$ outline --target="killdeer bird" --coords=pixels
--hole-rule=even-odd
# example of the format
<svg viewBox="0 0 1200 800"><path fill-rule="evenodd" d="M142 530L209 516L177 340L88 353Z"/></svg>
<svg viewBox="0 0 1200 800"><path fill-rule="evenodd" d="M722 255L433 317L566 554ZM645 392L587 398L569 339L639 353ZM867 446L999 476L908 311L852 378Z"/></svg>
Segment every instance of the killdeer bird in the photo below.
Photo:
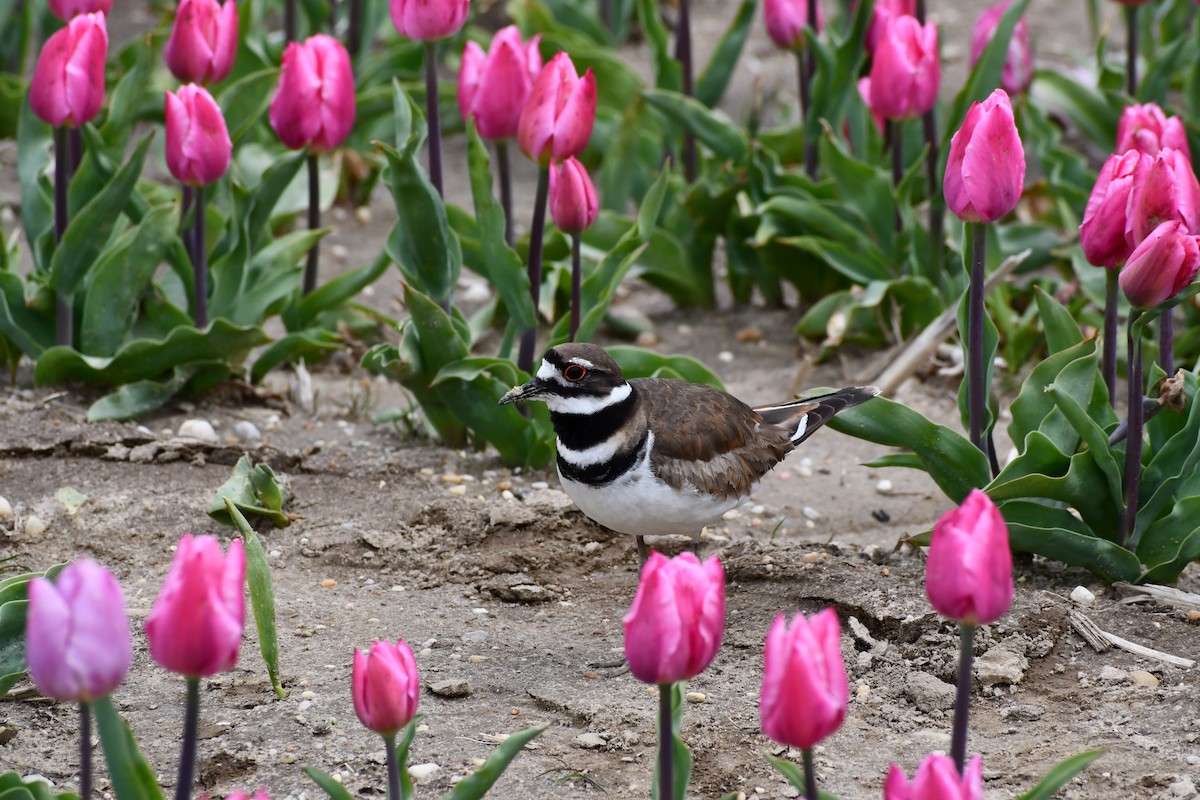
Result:
<svg viewBox="0 0 1200 800"><path fill-rule="evenodd" d="M643 563L647 554L643 536L696 533L748 498L761 477L838 412L865 402L879 393L875 387L853 387L816 397L754 408L713 387L679 380L625 379L618 365L604 349L594 344L568 343L548 349L533 380L507 391L499 403L535 400L547 403L557 438L557 466L563 488L588 518L612 530L636 536Z"/></svg>

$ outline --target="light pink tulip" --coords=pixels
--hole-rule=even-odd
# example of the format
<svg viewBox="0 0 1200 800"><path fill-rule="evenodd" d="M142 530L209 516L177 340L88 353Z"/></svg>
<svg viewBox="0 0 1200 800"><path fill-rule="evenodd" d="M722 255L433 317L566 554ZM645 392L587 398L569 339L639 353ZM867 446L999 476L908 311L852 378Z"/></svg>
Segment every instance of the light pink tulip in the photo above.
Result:
<svg viewBox="0 0 1200 800"><path fill-rule="evenodd" d="M549 197L550 211L555 224L563 233L578 233L593 225L599 213L599 205L595 189L586 169L576 158L572 157L559 164L552 164L550 168Z"/></svg>
<svg viewBox="0 0 1200 800"><path fill-rule="evenodd" d="M64 21L68 21L78 15L97 12L107 15L111 10L114 0L49 0L48 4L52 13Z"/></svg>
<svg viewBox="0 0 1200 800"><path fill-rule="evenodd" d="M193 186L204 186L219 180L229 168L232 152L232 142L220 107L205 88L188 83L175 93L165 92L166 143L165 148L167 165L175 179Z"/></svg>
<svg viewBox="0 0 1200 800"><path fill-rule="evenodd" d="M350 59L345 47L336 39L325 34L316 34L300 43L289 43L283 55L279 84L269 108L270 124L284 145L292 149L310 148L316 152L326 152L337 148L352 130L356 111L354 83Z"/></svg>
<svg viewBox="0 0 1200 800"><path fill-rule="evenodd" d="M1012 560L1006 524L997 508L988 496L977 489L972 489L961 506L944 514L934 527L926 561L926 594L935 611L947 618L973 625L993 623L1007 612L1013 600Z"/></svg>
<svg viewBox="0 0 1200 800"><path fill-rule="evenodd" d="M877 129L881 134L885 131L886 119L871 106L871 84L869 76L864 76L858 80L857 85L860 96L870 113L873 121ZM849 138L848 132L845 138Z"/></svg>
<svg viewBox="0 0 1200 800"><path fill-rule="evenodd" d="M543 64L539 51L540 35L534 35L527 44L522 42L519 30L514 24L495 33L487 54L474 42L467 43L463 54L458 83L458 104L463 119L473 118L480 135L487 140L503 140L516 136L521 113Z"/></svg>
<svg viewBox="0 0 1200 800"><path fill-rule="evenodd" d="M782 614L778 616L766 638L764 653L764 673L760 699L760 718L763 733L778 743L802 749L810 749L837 730L845 719L849 698L848 683L840 642L840 626L834 609L826 609L808 618L798 612L789 625Z"/></svg>
<svg viewBox="0 0 1200 800"><path fill-rule="evenodd" d="M1089 264L1116 269L1123 266L1134 247L1126 236L1127 214L1135 176L1140 162L1151 158L1133 150L1110 157L1102 167L1087 204L1080 230L1081 246Z"/></svg>
<svg viewBox="0 0 1200 800"><path fill-rule="evenodd" d="M970 760L961 776L951 758L941 753L933 753L926 757L919 766L910 784L900 767L892 763L884 787L884 800L983 800L983 786L981 758L978 754Z"/></svg>
<svg viewBox="0 0 1200 800"><path fill-rule="evenodd" d="M29 582L25 640L30 677L43 695L62 702L87 701L110 694L124 679L131 663L131 637L121 586L110 572L90 559L81 559L64 568L54 583L44 578L36 578Z"/></svg>
<svg viewBox="0 0 1200 800"><path fill-rule="evenodd" d="M900 16L916 16L916 0L877 0L872 10L872 19L867 31L865 42L867 53L873 53L890 22Z"/></svg>
<svg viewBox="0 0 1200 800"><path fill-rule="evenodd" d="M258 788L252 796L243 791L236 791L225 798L225 800L271 800L263 788Z"/></svg>
<svg viewBox="0 0 1200 800"><path fill-rule="evenodd" d="M1025 173L1025 153L1015 122L1010 99L1002 89L996 89L985 101L974 103L968 111L961 127L952 137L943 186L947 206L964 222L992 222L1005 216L1016 207L1022 192Z"/></svg>
<svg viewBox="0 0 1200 800"><path fill-rule="evenodd" d="M913 16L900 16L888 24L875 49L870 74L870 107L883 118L895 120L920 116L932 108L936 101L941 77L937 28L931 21L923 26Z"/></svg>
<svg viewBox="0 0 1200 800"><path fill-rule="evenodd" d="M41 50L30 84L30 105L36 116L53 126L79 126L91 120L100 110L104 98L105 72L108 44L105 15L99 12L82 14L72 18L66 26L49 37Z"/></svg>
<svg viewBox="0 0 1200 800"><path fill-rule="evenodd" d="M521 114L518 125L518 144L528 157L544 166L551 161L561 161L580 154L587 145L594 125L597 97L595 77L590 67L580 79L568 54L560 51L539 73Z"/></svg>
<svg viewBox="0 0 1200 800"><path fill-rule="evenodd" d="M443 39L457 33L463 26L467 18L469 7L469 0L390 0L390 13L395 27L400 34L410 39L418 41L433 41Z"/></svg>
<svg viewBox="0 0 1200 800"><path fill-rule="evenodd" d="M356 713L361 723L369 729L383 735L391 735L408 725L416 713L420 694L420 684L416 663L410 648L404 641L398 640L394 645L387 641L376 640L366 656L356 647L352 670L352 695Z"/></svg>
<svg viewBox="0 0 1200 800"><path fill-rule="evenodd" d="M765 0L763 8L764 21L768 34L778 47L788 50L802 49L804 45L804 27L809 24L808 15L808 0ZM818 34L824 25L824 12L818 3L816 23L813 27Z"/></svg>
<svg viewBox="0 0 1200 800"><path fill-rule="evenodd" d="M1126 235L1131 246L1137 245L1162 222L1176 219L1184 225L1186 233L1200 233L1200 187L1190 161L1183 152L1165 147L1156 155L1139 161L1133 180L1134 187L1130 199L1126 223Z"/></svg>
<svg viewBox="0 0 1200 800"><path fill-rule="evenodd" d="M1200 265L1200 237L1189 234L1180 222L1172 220L1162 223L1134 249L1118 279L1121 288L1132 305L1139 308L1150 308L1174 297L1194 280Z"/></svg>
<svg viewBox="0 0 1200 800"><path fill-rule="evenodd" d="M1018 19L1011 37L1001 79L1001 87L1010 94L1019 94L1028 90L1033 78L1033 59L1027 19L1023 16ZM981 14L972 30L970 62L972 69L981 57L985 48L992 39L1003 15L1010 5L1010 0L1003 1L987 8Z"/></svg>
<svg viewBox="0 0 1200 800"><path fill-rule="evenodd" d="M713 557L702 563L694 554L687 552L670 559L654 551L643 568L638 589L630 611L624 616L625 654L632 674L641 681L652 684L667 684L689 679L703 671L715 656L723 637L725 610L724 572L718 558Z"/></svg>
<svg viewBox="0 0 1200 800"><path fill-rule="evenodd" d="M171 671L192 677L206 677L235 668L243 631L244 611L245 559L241 539L232 540L225 555L214 536L185 534L179 542L170 569L145 625L151 656L158 664Z"/></svg>
<svg viewBox="0 0 1200 800"><path fill-rule="evenodd" d="M1161 108L1154 103L1128 105L1123 111L1118 123L1116 153L1123 153L1130 150L1136 150L1152 156L1157 155L1160 150L1167 147L1182 151L1191 161L1191 153L1183 123L1178 116L1167 117Z"/></svg>
<svg viewBox="0 0 1200 800"><path fill-rule="evenodd" d="M164 57L170 71L182 83L210 84L223 80L232 69L237 50L239 21L236 0L226 0L222 5L215 0L181 0L171 32L164 49Z"/></svg>

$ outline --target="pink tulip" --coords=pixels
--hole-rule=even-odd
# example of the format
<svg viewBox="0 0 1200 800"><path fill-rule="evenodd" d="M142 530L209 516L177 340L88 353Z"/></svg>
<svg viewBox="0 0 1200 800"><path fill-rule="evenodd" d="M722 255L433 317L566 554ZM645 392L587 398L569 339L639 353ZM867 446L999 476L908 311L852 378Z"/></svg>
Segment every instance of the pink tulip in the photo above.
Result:
<svg viewBox="0 0 1200 800"><path fill-rule="evenodd" d="M223 555L218 541L214 536L185 534L180 540L168 574L144 626L152 658L165 669L192 677L208 677L222 671L231 670L236 664L244 620L245 559L241 539L230 542L227 554Z"/></svg>
<svg viewBox="0 0 1200 800"><path fill-rule="evenodd" d="M353 126L356 111L354 82L349 55L339 40L325 34L316 34L300 43L289 43L283 54L279 84L269 108L270 124L286 147L297 150L307 147L316 152L326 152L337 148L349 134Z"/></svg>
<svg viewBox="0 0 1200 800"><path fill-rule="evenodd" d="M1089 198L1080 230L1080 240L1083 251L1089 263L1110 268L1119 268L1126 262L1133 247L1126 235L1127 211L1139 162L1151 158L1134 150L1123 154L1110 156L1101 169L1096 183Z"/></svg>
<svg viewBox="0 0 1200 800"><path fill-rule="evenodd" d="M801 49L804 45L804 26L809 25L808 14L808 0L765 0L763 10L765 25L769 36L779 48L787 50ZM824 16L822 8L818 4L816 24L813 29L818 32L824 27Z"/></svg>
<svg viewBox="0 0 1200 800"><path fill-rule="evenodd" d="M30 677L44 695L61 702L88 701L110 694L125 678L131 662L131 637L121 586L110 572L90 559L81 559L64 568L54 584L44 578L35 578L29 583L25 638Z"/></svg>
<svg viewBox="0 0 1200 800"><path fill-rule="evenodd" d="M465 23L469 8L469 0L390 0L390 13L395 27L400 34L415 41L433 41L446 38L458 32Z"/></svg>
<svg viewBox="0 0 1200 800"><path fill-rule="evenodd" d="M580 233L594 223L600 211L595 189L586 169L576 158L572 157L558 165L550 165L549 202L551 214L556 226L564 233Z"/></svg>
<svg viewBox="0 0 1200 800"><path fill-rule="evenodd" d="M641 681L653 684L667 684L691 678L703 671L715 656L723 636L725 609L724 572L718 558L713 557L702 563L693 553L685 552L671 560L654 551L643 568L638 589L630 611L624 616L625 652L632 674Z"/></svg>
<svg viewBox="0 0 1200 800"><path fill-rule="evenodd" d="M1001 85L1009 94L1018 94L1027 91L1033 79L1033 58L1029 35L1029 28L1027 19L1023 16L1018 19L1011 38L1002 74ZM1011 0L1005 0L987 8L981 14L972 30L970 62L972 69L981 57L985 48L992 39L1003 14L1007 11Z"/></svg>
<svg viewBox="0 0 1200 800"><path fill-rule="evenodd" d="M222 5L215 0L181 0L170 36L165 46L164 55L168 68L180 82L206 84L219 82L227 76L232 68L237 50L239 21L236 0L226 0Z"/></svg>
<svg viewBox="0 0 1200 800"><path fill-rule="evenodd" d="M887 119L902 119L920 116L932 108L936 101L941 77L937 29L931 21L923 26L913 16L900 16L889 23L875 49L870 74L871 95L869 104L873 111Z"/></svg>
<svg viewBox="0 0 1200 800"><path fill-rule="evenodd" d="M1200 265L1199 237L1189 234L1179 221L1168 221L1162 223L1134 249L1119 277L1119 284L1132 306L1140 308L1150 308L1174 297L1194 280Z"/></svg>
<svg viewBox="0 0 1200 800"><path fill-rule="evenodd" d="M52 13L64 21L68 21L78 15L97 12L107 15L111 11L113 0L49 0L48 4Z"/></svg>
<svg viewBox="0 0 1200 800"><path fill-rule="evenodd" d="M900 16L916 16L916 0L877 0L873 8L872 19L867 31L865 42L867 53L873 53L878 43L890 22Z"/></svg>
<svg viewBox="0 0 1200 800"><path fill-rule="evenodd" d="M810 749L837 730L845 718L849 699L848 682L840 644L840 626L834 609L826 609L807 619L802 613L795 614L789 627L782 613L778 616L766 638L764 654L764 674L760 700L760 715L763 732L774 741L791 747Z"/></svg>
<svg viewBox="0 0 1200 800"><path fill-rule="evenodd" d="M393 734L408 725L417 711L420 691L420 682L414 657L408 645L399 639L394 646L391 642L376 640L366 656L356 648L352 670L352 695L356 713L361 723L369 729L386 736Z"/></svg>
<svg viewBox="0 0 1200 800"><path fill-rule="evenodd" d="M1133 179L1134 186L1130 199L1126 222L1126 235L1130 245L1137 245L1163 221L1177 220L1184 224L1187 233L1200 233L1200 187L1190 161L1183 152L1170 148L1163 148L1157 155L1140 160Z"/></svg>
<svg viewBox="0 0 1200 800"><path fill-rule="evenodd" d="M586 146L594 126L597 97L595 77L590 67L581 79L568 54L560 51L539 73L520 116L517 133L519 146L528 157L544 166L551 161L563 161L572 156L578 156Z"/></svg>
<svg viewBox="0 0 1200 800"><path fill-rule="evenodd" d="M236 791L225 798L225 800L271 800L263 788L258 788L252 796L243 791Z"/></svg>
<svg viewBox="0 0 1200 800"><path fill-rule="evenodd" d="M79 126L91 120L98 112L104 100L105 65L109 45L104 13L87 13L73 17L65 27L50 36L41 50L30 84L30 105L36 116L53 126Z"/></svg>
<svg viewBox="0 0 1200 800"><path fill-rule="evenodd" d="M884 787L884 800L983 800L983 786L981 758L978 754L969 761L961 777L951 757L940 753L933 753L926 757L919 766L910 784L903 772L895 763L891 765Z"/></svg>
<svg viewBox="0 0 1200 800"><path fill-rule="evenodd" d="M1123 111L1118 124L1116 153L1123 153L1133 149L1152 156L1157 154L1163 148L1172 148L1182 152L1191 160L1190 150L1182 120L1177 116L1167 117L1161 108L1154 103L1128 105Z"/></svg>
<svg viewBox="0 0 1200 800"><path fill-rule="evenodd" d="M864 76L858 80L857 85L861 99L866 106L877 129L881 134L885 131L886 119L871 106L871 84L869 76ZM849 138L848 133L845 137Z"/></svg>
<svg viewBox="0 0 1200 800"><path fill-rule="evenodd" d="M987 495L973 488L961 506L946 513L936 522L929 547L926 565L926 594L935 611L947 618L971 625L988 624L995 621L1008 611L1013 599L1012 559L1006 525L999 511Z"/></svg>
<svg viewBox="0 0 1200 800"><path fill-rule="evenodd" d="M1025 170L1025 158L1023 146L1015 124L1010 98L1002 89L996 89L985 101L974 103L968 111L961 128L955 133L951 141L943 188L948 207L964 222L990 222L1002 218L1016 207L1022 193Z"/></svg>
<svg viewBox="0 0 1200 800"><path fill-rule="evenodd" d="M205 186L218 180L226 173L231 160L232 144L221 109L206 89L194 84L186 84L175 93L165 92L166 141L165 146L167 164L173 176L179 181L194 186Z"/></svg>
<svg viewBox="0 0 1200 800"><path fill-rule="evenodd" d="M463 55L458 84L458 104L463 120L472 117L481 136L489 140L503 140L516 136L521 113L542 65L539 49L540 35L534 35L527 44L522 42L519 29L514 25L502 29L496 33L486 54L475 42L467 42Z"/></svg>

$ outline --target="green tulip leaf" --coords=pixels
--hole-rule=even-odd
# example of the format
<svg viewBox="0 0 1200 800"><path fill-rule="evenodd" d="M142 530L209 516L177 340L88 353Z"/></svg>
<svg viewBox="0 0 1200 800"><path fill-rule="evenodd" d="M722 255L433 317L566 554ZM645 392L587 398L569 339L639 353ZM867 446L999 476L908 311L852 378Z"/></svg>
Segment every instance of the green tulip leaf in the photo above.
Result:
<svg viewBox="0 0 1200 800"><path fill-rule="evenodd" d="M1200 525L1197 521L1200 513L1200 497L1192 496L1176 502L1170 513L1154 522L1143 532L1136 548L1137 555L1145 570L1138 582L1144 583L1174 583L1183 569L1192 561L1200 557Z"/></svg>
<svg viewBox="0 0 1200 800"><path fill-rule="evenodd" d="M749 150L749 143L742 129L737 125L721 110L711 110L695 99L664 89L647 89L643 96L648 105L661 112L675 124L690 132L702 143L714 152L719 158L739 162L745 158Z"/></svg>
<svg viewBox="0 0 1200 800"><path fill-rule="evenodd" d="M410 800L414 797L415 791L412 780L407 768L410 748L416 734L416 730L422 718L422 714L416 714L399 736L395 746L396 759L399 766L401 800Z"/></svg>
<svg viewBox="0 0 1200 800"><path fill-rule="evenodd" d="M1112 541L1094 535L1084 524L1066 510L1028 501L1013 501L1000 502L1000 510L1008 526L1010 546L1015 550L1038 554L1070 565L1084 567L1106 581L1136 581L1141 573L1139 562L1134 554Z"/></svg>
<svg viewBox="0 0 1200 800"><path fill-rule="evenodd" d="M669 693L673 754L673 778L674 796L668 800L686 800L693 764L692 754L681 736L681 726L684 702L684 691L686 683L682 681L671 683L668 687L659 686L660 698L659 703L663 702L661 692L665 689ZM654 776L651 788L651 800L660 800L659 788L661 781L658 762L656 758Z"/></svg>
<svg viewBox="0 0 1200 800"><path fill-rule="evenodd" d="M302 359L316 359L342 348L345 344L343 337L337 333L319 328L310 328L290 333L271 343L255 360L250 371L251 383L258 384L269 371L285 361L294 363Z"/></svg>
<svg viewBox="0 0 1200 800"><path fill-rule="evenodd" d="M21 352L36 360L46 348L53 346L55 339L54 319L51 315L43 314L28 306L25 301L25 287L20 277L15 273L4 271L0 273L0 334L8 338Z"/></svg>
<svg viewBox="0 0 1200 800"><path fill-rule="evenodd" d="M806 791L805 774L800 766L790 761L769 754L765 754L766 759L779 771L788 782L802 793ZM836 796L818 789L818 800L839 800Z"/></svg>
<svg viewBox="0 0 1200 800"><path fill-rule="evenodd" d="M1079 329L1078 324L1070 312L1039 286L1034 286L1034 297L1046 339L1048 349L1051 355L1061 352L1077 345L1083 341L1083 336Z"/></svg>
<svg viewBox="0 0 1200 800"><path fill-rule="evenodd" d="M27 668L25 653L25 630L28 601L24 599L8 601L0 605L0 697L4 696L24 675ZM22 599L26 594L22 590Z"/></svg>
<svg viewBox="0 0 1200 800"><path fill-rule="evenodd" d="M218 489L207 513L220 524L235 526L236 520L228 511L226 502L232 502L238 509L240 514L251 517L264 516L277 528L287 527L290 523L290 517L281 511L284 504L291 495L286 482L277 476L267 464L252 465L249 456L244 455L238 461L231 475Z"/></svg>
<svg viewBox="0 0 1200 800"><path fill-rule="evenodd" d="M53 140L53 129L33 112L26 96L21 102L18 123L17 148L17 169L21 190L21 217L27 242L31 243L34 261L39 269L46 269L50 263L46 248L38 245L47 241L52 243L54 219L53 186L49 178Z"/></svg>
<svg viewBox="0 0 1200 800"><path fill-rule="evenodd" d="M1090 142L1106 149L1114 146L1121 105L1116 104L1097 91L1083 85L1059 70L1037 69L1034 79L1045 107L1064 112Z"/></svg>
<svg viewBox="0 0 1200 800"><path fill-rule="evenodd" d="M93 701L91 706L96 722L116 800L163 800L163 796L152 769L139 750L137 743L127 723L120 716L113 705L111 697L106 696Z"/></svg>
<svg viewBox="0 0 1200 800"><path fill-rule="evenodd" d="M1054 766L1033 788L1020 796L1017 800L1050 800L1058 794L1059 790L1094 761L1103 755L1104 751L1097 749L1080 753L1063 760Z"/></svg>
<svg viewBox="0 0 1200 800"><path fill-rule="evenodd" d="M692 382L706 384L724 391L724 386L719 377L698 360L687 356L667 356L645 348L623 345L608 347L609 354L617 361L626 377L662 377L666 373L670 373L672 377Z"/></svg>
<svg viewBox="0 0 1200 800"><path fill-rule="evenodd" d="M966 114L973 103L982 101L1000 86L1004 66L1007 59L1011 40L1018 21L1025 12L1029 0L1016 0L1007 9L997 23L993 34L970 73L966 82L953 101L949 112L940 150L943 170L948 156L950 140L963 123Z"/></svg>
<svg viewBox="0 0 1200 800"><path fill-rule="evenodd" d="M224 118L235 123L229 131L230 139L236 145L255 127L260 123L267 109L279 81L279 70L271 68L253 72L239 78L224 88L217 98L223 112Z"/></svg>
<svg viewBox="0 0 1200 800"><path fill-rule="evenodd" d="M265 552L259 537L239 509L239 505L230 496L223 496L225 511L242 538L246 560L246 578L261 651L273 689L280 700L286 697L280 678L279 655L276 627L276 612L273 586ZM249 459L244 455L236 467L249 466ZM259 465L253 470L271 472L267 465ZM281 525L276 521L277 528L287 524Z"/></svg>
<svg viewBox="0 0 1200 800"><path fill-rule="evenodd" d="M269 235L269 225L275 210L286 190L295 180L306 160L307 154L302 150L281 155L274 154L255 185L247 187L253 190L253 204L248 216L248 229L251 248L258 248L262 237ZM246 174L248 170L242 169L241 173ZM242 159L237 162L242 165Z"/></svg>
<svg viewBox="0 0 1200 800"><path fill-rule="evenodd" d="M307 766L302 769L332 800L355 800L352 794L339 782L327 773L315 767Z"/></svg>
<svg viewBox="0 0 1200 800"><path fill-rule="evenodd" d="M1189 406L1186 424L1181 431L1166 442L1143 468L1139 496L1139 505L1136 524L1131 543L1141 554L1140 538L1171 503L1176 500L1180 487L1194 475L1200 459L1200 396L1194 389L1187 401Z"/></svg>
<svg viewBox="0 0 1200 800"><path fill-rule="evenodd" d="M758 0L743 0L732 20L729 27L718 42L708 63L695 82L694 95L698 101L710 108L716 107L723 97L728 86L750 33L758 5Z"/></svg>
<svg viewBox="0 0 1200 800"><path fill-rule="evenodd" d="M443 796L442 800L480 800L496 782L507 767L526 745L549 727L548 724L522 730L510 735L493 751L476 771L455 785L449 793Z"/></svg>
<svg viewBox="0 0 1200 800"><path fill-rule="evenodd" d="M682 68L679 60L675 58L671 50L669 35L661 17L658 5L654 0L635 0L638 21L644 33L652 55L656 88L678 92L682 92Z"/></svg>
<svg viewBox="0 0 1200 800"><path fill-rule="evenodd" d="M126 383L113 392L98 399L89 407L87 418L89 422L134 419L161 407L178 394L203 370L221 377L208 379L213 383L227 379L231 369L219 359L207 362L200 362L174 368L168 376L160 380L146 379Z"/></svg>
<svg viewBox="0 0 1200 800"><path fill-rule="evenodd" d="M323 283L299 301L298 313L301 326L309 326L323 313L336 308L354 297L367 286L373 283L385 273L391 262L386 253L380 253L371 265L351 270Z"/></svg>

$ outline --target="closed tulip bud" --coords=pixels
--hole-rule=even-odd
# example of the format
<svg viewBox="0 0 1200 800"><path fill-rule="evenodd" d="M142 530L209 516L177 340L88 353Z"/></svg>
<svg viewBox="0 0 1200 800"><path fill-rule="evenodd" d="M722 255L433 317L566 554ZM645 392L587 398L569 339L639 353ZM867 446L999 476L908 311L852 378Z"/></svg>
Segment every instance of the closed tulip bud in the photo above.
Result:
<svg viewBox="0 0 1200 800"><path fill-rule="evenodd" d="M52 13L64 21L68 21L78 15L97 12L107 15L111 11L113 0L49 0L48 4Z"/></svg>
<svg viewBox="0 0 1200 800"><path fill-rule="evenodd" d="M935 524L926 561L926 594L935 611L947 618L971 625L988 624L997 620L1007 612L1013 600L1012 560L1006 523L990 498L978 489L972 489L961 506L946 513Z"/></svg>
<svg viewBox="0 0 1200 800"><path fill-rule="evenodd" d="M902 16L916 16L916 0L878 0L873 7L871 22L868 28L865 41L867 52L873 53L889 24L895 19Z"/></svg>
<svg viewBox="0 0 1200 800"><path fill-rule="evenodd" d="M783 615L777 617L766 639L764 654L764 673L760 701L760 718L763 733L778 743L802 749L810 749L837 730L845 719L849 698L848 682L840 642L840 626L834 609L825 609L808 619L802 614L796 614L789 627Z"/></svg>
<svg viewBox="0 0 1200 800"><path fill-rule="evenodd" d="M876 127L881 134L885 131L886 119L871 106L871 84L869 76L864 76L858 80L857 85L860 96L867 108Z"/></svg>
<svg viewBox="0 0 1200 800"><path fill-rule="evenodd" d="M175 179L193 186L204 186L219 180L226 172L231 160L232 144L221 109L206 89L194 84L186 84L175 93L165 92L166 143L165 148L167 165Z"/></svg>
<svg viewBox="0 0 1200 800"><path fill-rule="evenodd" d="M985 101L974 103L967 112L962 126L952 137L944 181L944 194L948 206L961 220L969 222L992 222L1005 216L1015 208L1022 192L1026 166L1023 146L1017 130L1009 97L1002 89L996 89Z"/></svg>
<svg viewBox="0 0 1200 800"><path fill-rule="evenodd" d="M41 50L30 84L30 106L38 117L52 126L79 126L91 120L103 104L108 40L104 13L87 13L73 17L66 26L49 37Z"/></svg>
<svg viewBox="0 0 1200 800"><path fill-rule="evenodd" d="M467 18L469 7L469 0L390 0L390 13L395 27L400 34L410 39L418 41L434 41L448 37L460 31Z"/></svg>
<svg viewBox="0 0 1200 800"><path fill-rule="evenodd" d="M1130 151L1123 154L1110 156L1103 166L1088 201L1080 229L1081 247L1089 263L1095 266L1114 268L1124 265L1133 247L1126 235L1127 213L1139 162L1150 157L1136 151Z"/></svg>
<svg viewBox="0 0 1200 800"><path fill-rule="evenodd" d="M416 713L420 694L420 682L414 657L408 645L400 639L394 645L389 642L376 640L366 656L356 647L352 670L352 696L356 713L361 723L367 728L383 735L391 735L408 725Z"/></svg>
<svg viewBox="0 0 1200 800"><path fill-rule="evenodd" d="M1200 187L1190 161L1183 152L1165 147L1156 155L1139 161L1133 180L1134 187L1131 195L1126 224L1126 235L1131 245L1137 245L1162 222L1176 220L1182 223L1187 233L1200 233Z"/></svg>
<svg viewBox="0 0 1200 800"><path fill-rule="evenodd" d="M889 23L875 49L870 74L871 97L870 102L871 109L886 119L902 119L919 116L930 110L936 102L941 77L937 28L931 21L923 26L913 16L901 16Z"/></svg>
<svg viewBox="0 0 1200 800"><path fill-rule="evenodd" d="M236 0L226 0L222 5L215 0L181 0L170 36L164 48L165 61L172 74L182 83L210 84L223 80L232 69L237 49L239 20Z"/></svg>
<svg viewBox="0 0 1200 800"><path fill-rule="evenodd" d="M1012 34L1001 78L1001 87L1011 94L1018 94L1027 91L1033 79L1033 58L1029 35L1029 27L1026 19L1023 15L1018 20ZM970 63L973 68L994 36L997 26L1010 4L1010 0L1003 1L984 10L978 19L972 31Z"/></svg>
<svg viewBox="0 0 1200 800"><path fill-rule="evenodd" d="M977 754L969 761L961 777L953 760L944 754L934 753L924 758L910 784L900 767L892 763L884 787L884 800L983 800L983 787L981 757Z"/></svg>
<svg viewBox="0 0 1200 800"><path fill-rule="evenodd" d="M473 118L480 136L495 141L507 139L516 135L521 114L542 65L539 49L540 35L534 35L527 44L522 42L519 30L515 25L497 31L486 54L475 42L468 42L463 54L458 83L458 104L463 119Z"/></svg>
<svg viewBox="0 0 1200 800"><path fill-rule="evenodd" d="M1119 277L1119 284L1130 303L1137 308L1150 308L1174 297L1194 280L1200 265L1200 250L1197 236L1189 234L1179 221L1169 221L1161 224L1134 249Z"/></svg>
<svg viewBox="0 0 1200 800"><path fill-rule="evenodd" d="M258 788L253 795L249 795L244 791L236 791L225 798L225 800L271 800L263 788Z"/></svg>
<svg viewBox="0 0 1200 800"><path fill-rule="evenodd" d="M1157 155L1160 150L1168 147L1181 151L1191 160L1190 150L1182 120L1177 116L1167 117L1161 108L1154 103L1128 105L1123 111L1118 123L1116 153L1123 153L1130 150L1136 150L1152 156Z"/></svg>
<svg viewBox="0 0 1200 800"><path fill-rule="evenodd" d="M316 34L300 43L289 43L283 55L279 83L269 109L270 124L284 145L291 149L311 148L315 152L331 151L340 145L352 130L356 112L354 82L349 54L339 41L325 34Z"/></svg>
<svg viewBox="0 0 1200 800"><path fill-rule="evenodd" d="M180 540L167 576L144 626L152 658L165 669L191 677L208 677L222 671L232 670L236 663L244 625L244 590L246 565L241 539L232 540L225 555L214 536L185 534Z"/></svg>
<svg viewBox="0 0 1200 800"><path fill-rule="evenodd" d="M587 145L594 125L597 97L595 77L590 67L581 79L568 54L560 51L539 73L520 116L517 135L519 146L528 157L544 166L553 161L563 161L570 157L579 155Z"/></svg>
<svg viewBox="0 0 1200 800"><path fill-rule="evenodd" d="M779 48L787 50L801 49L804 45L804 26L810 25L818 32L824 27L824 16L821 6L817 5L817 18L814 25L808 19L808 0L765 0L763 10L765 25L769 36Z"/></svg>
<svg viewBox="0 0 1200 800"><path fill-rule="evenodd" d="M556 226L565 233L579 233L592 225L598 216L599 206L595 189L586 169L578 160L572 157L557 165L550 165L549 202L551 214Z"/></svg>
<svg viewBox="0 0 1200 800"><path fill-rule="evenodd" d="M714 658L723 638L725 611L724 571L718 558L713 557L702 563L694 554L686 552L670 559L654 551L643 568L637 592L630 610L623 619L625 636L624 649L631 673L646 684L666 684L689 679L703 671Z"/></svg>
<svg viewBox="0 0 1200 800"><path fill-rule="evenodd" d="M30 677L43 695L62 702L85 702L110 694L125 678L131 662L131 636L121 587L113 575L94 561L82 559L63 569L54 584L44 578L36 578L29 582L25 640Z"/></svg>

